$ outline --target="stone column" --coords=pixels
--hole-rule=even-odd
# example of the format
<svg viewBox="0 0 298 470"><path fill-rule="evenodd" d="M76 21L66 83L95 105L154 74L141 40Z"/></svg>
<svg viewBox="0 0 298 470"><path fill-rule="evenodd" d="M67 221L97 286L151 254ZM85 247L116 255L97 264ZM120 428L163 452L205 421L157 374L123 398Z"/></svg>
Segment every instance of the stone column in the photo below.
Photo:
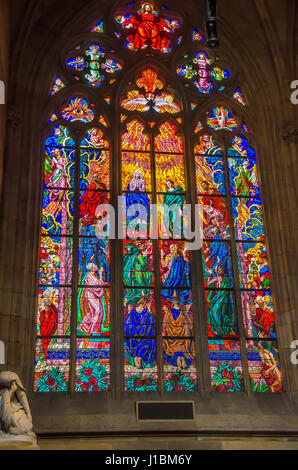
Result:
<svg viewBox="0 0 298 470"><path fill-rule="evenodd" d="M0 0L0 79L2 83L0 84L0 93L2 92L3 87L2 82L4 85L5 103L7 102L8 77L9 61L9 27L10 23L9 0ZM0 199L1 201L2 189L3 165L3 158L5 141L6 123L6 104L2 105L2 98L1 94L0 94Z"/></svg>

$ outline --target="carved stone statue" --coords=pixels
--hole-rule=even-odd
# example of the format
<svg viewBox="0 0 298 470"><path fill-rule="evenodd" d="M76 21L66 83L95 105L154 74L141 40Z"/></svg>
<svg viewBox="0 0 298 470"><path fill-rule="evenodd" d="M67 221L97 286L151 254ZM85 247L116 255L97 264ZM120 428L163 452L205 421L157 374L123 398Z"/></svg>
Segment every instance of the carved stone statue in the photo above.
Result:
<svg viewBox="0 0 298 470"><path fill-rule="evenodd" d="M12 372L0 372L0 440L22 440L36 443L36 436L33 432L32 418L25 390L17 374Z"/></svg>

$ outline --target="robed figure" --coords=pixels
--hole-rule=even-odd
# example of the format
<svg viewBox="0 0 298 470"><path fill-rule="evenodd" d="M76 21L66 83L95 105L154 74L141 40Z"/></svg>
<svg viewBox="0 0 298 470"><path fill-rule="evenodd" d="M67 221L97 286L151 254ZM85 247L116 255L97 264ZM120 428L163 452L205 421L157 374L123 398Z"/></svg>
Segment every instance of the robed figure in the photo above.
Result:
<svg viewBox="0 0 298 470"><path fill-rule="evenodd" d="M207 283L208 286L216 287L217 289L209 291L207 299L209 303L208 310L208 318L207 322L214 334L221 336L233 335L235 326L237 327L237 321L234 303L231 291L226 289L232 288L229 278L225 274L223 266L219 265L214 268L215 276L211 269L207 269L209 276Z"/></svg>
<svg viewBox="0 0 298 470"><path fill-rule="evenodd" d="M142 177L142 173L138 168L134 173L133 177L129 183L127 188L127 192L125 195L126 210L127 218L128 222L134 221L136 222L136 226L141 223L148 227L150 219L150 200L146 192L146 185L145 181Z"/></svg>
<svg viewBox="0 0 298 470"><path fill-rule="evenodd" d="M172 301L175 295L178 297L181 306L183 306L192 304L191 293L191 275L189 262L180 254L178 245L174 244L170 246L170 253L166 258L169 269L168 275L166 276L162 286L161 294L163 298Z"/></svg>
<svg viewBox="0 0 298 470"><path fill-rule="evenodd" d="M80 332L90 335L93 334L103 334L109 332L109 312L108 307L109 303L107 297L106 289L104 288L105 282L103 276L104 269L102 266L99 270L96 265L91 263L87 267L88 271L89 271L84 280L84 287L79 290L79 299L78 318L79 324L78 328Z"/></svg>
<svg viewBox="0 0 298 470"><path fill-rule="evenodd" d="M156 356L156 344L154 339L155 331L155 322L153 314L150 311L150 301L143 296L138 302L136 307L131 310L127 315L124 322L125 341L126 351L128 361L131 365L141 369L142 368L154 367Z"/></svg>
<svg viewBox="0 0 298 470"><path fill-rule="evenodd" d="M167 337L163 340L164 358L167 363L179 368L180 369L184 369L189 367L195 358L195 350L194 341L190 338L193 334L193 329L192 314L187 310L181 307L177 298L175 298L172 303L172 307L171 309L164 305L163 330L163 337Z"/></svg>
<svg viewBox="0 0 298 470"><path fill-rule="evenodd" d="M122 28L131 30L131 32L128 36L128 43L127 47L132 50L144 49L148 47L165 53L169 52L170 45L170 41L168 37L165 33L170 33L173 31L166 22L165 20L154 11L152 2L143 2L142 5L141 10L136 14L127 18L121 17L117 20L122 24ZM178 27L179 23L175 22L172 27Z"/></svg>
<svg viewBox="0 0 298 470"><path fill-rule="evenodd" d="M183 237L183 207L185 200L185 191L179 186L175 188L173 181L169 180L166 182L167 187L166 195L165 193L163 200L163 207L164 211L163 218L163 223L167 232L172 236L176 235L180 238Z"/></svg>
<svg viewBox="0 0 298 470"><path fill-rule="evenodd" d="M44 355L46 361L47 359L47 350L48 346L51 341L51 338L56 332L58 324L58 311L56 307L47 296L46 292L45 290L44 297L44 308L41 310L39 318L40 332L42 348Z"/></svg>
<svg viewBox="0 0 298 470"><path fill-rule="evenodd" d="M153 274L151 271L150 260L151 259L147 256L151 254L151 248L144 249L144 244L138 240L131 244L125 245L126 252L123 259L123 276L124 284L129 287L125 291L125 299L127 304L135 305L142 295L146 296L150 294L150 290L146 289L146 287L151 287Z"/></svg>
<svg viewBox="0 0 298 470"><path fill-rule="evenodd" d="M104 271L103 272L105 283L108 284L110 280L108 257L109 254L108 249L108 240L98 238L97 227L98 221L94 220L93 225L87 225L82 232L83 238L81 238L80 248L79 253L79 263L81 274L81 284L85 283L84 279L88 271L87 266L88 264L93 263L99 268L103 267Z"/></svg>

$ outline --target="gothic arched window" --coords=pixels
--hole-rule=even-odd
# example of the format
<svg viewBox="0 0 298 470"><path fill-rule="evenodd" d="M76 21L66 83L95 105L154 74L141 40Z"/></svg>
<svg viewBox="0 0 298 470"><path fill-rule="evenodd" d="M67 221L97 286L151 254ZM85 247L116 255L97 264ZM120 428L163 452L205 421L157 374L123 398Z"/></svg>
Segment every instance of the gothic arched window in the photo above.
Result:
<svg viewBox="0 0 298 470"><path fill-rule="evenodd" d="M223 59L207 48L203 35L195 25L185 24L183 15L150 1L117 7L111 20L98 22L62 53L59 71L50 89L50 112L43 154L43 177L35 371L34 390L40 392L78 391L175 392L196 392L202 388L217 391L281 391L282 387L263 222L255 145L247 120L247 103L238 85L237 72ZM201 249L191 250L186 236L187 222L182 217L188 205L201 216L203 239Z"/></svg>

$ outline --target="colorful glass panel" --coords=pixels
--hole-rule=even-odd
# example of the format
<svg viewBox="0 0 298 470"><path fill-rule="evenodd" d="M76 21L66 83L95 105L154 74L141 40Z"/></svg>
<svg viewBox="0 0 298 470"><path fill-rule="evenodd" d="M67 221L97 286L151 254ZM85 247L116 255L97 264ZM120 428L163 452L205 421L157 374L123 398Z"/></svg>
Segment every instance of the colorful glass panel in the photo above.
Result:
<svg viewBox="0 0 298 470"><path fill-rule="evenodd" d="M217 241L215 240L211 242L204 241L202 245L203 272L204 276L205 287L211 287L224 289L225 288L233 288L233 277L231 259L231 248L228 242Z"/></svg>
<svg viewBox="0 0 298 470"><path fill-rule="evenodd" d="M193 28L193 32L192 39L194 41L202 41L206 39L203 36L197 29Z"/></svg>
<svg viewBox="0 0 298 470"><path fill-rule="evenodd" d="M156 72L151 69L145 69L136 81L136 83L139 89L129 90L125 99L121 100L121 106L128 111L136 111L145 112L151 110L153 110L158 113L167 113L174 114L181 111L181 107L175 100L174 95L173 95L165 90L163 81L159 79Z"/></svg>
<svg viewBox="0 0 298 470"><path fill-rule="evenodd" d="M125 359L125 364L124 368L125 376L125 390L130 391L153 391L157 390L157 349L155 336L156 332L155 307L153 290L142 288L124 289L124 331L125 339L124 343ZM148 286L150 279L146 274L145 279L136 278L134 284L142 283L146 282Z"/></svg>
<svg viewBox="0 0 298 470"><path fill-rule="evenodd" d="M234 294L233 291L226 289L223 290L219 289L205 290L206 305L208 337L213 338L222 338L239 336L239 331L237 314L236 310ZM224 281L220 287L225 288Z"/></svg>
<svg viewBox="0 0 298 470"><path fill-rule="evenodd" d="M199 121L196 126L195 130L195 134L196 134L201 131L204 127L201 122L202 121Z"/></svg>
<svg viewBox="0 0 298 470"><path fill-rule="evenodd" d="M183 155L171 154L160 154L156 153L155 156L156 182L156 192L164 192L167 194L168 204L174 204L176 200L175 194L181 193L185 192L184 158Z"/></svg>
<svg viewBox="0 0 298 470"><path fill-rule="evenodd" d="M81 149L80 156L81 156L80 165L80 185L81 189L85 189L89 191L94 190L99 190L103 191L109 189L110 183L110 174L109 155L109 151L104 149L100 150L86 150Z"/></svg>
<svg viewBox="0 0 298 470"><path fill-rule="evenodd" d="M135 309L138 311L142 312L145 310L147 311L155 317L155 310L154 289L151 288L151 282L149 282L147 277L146 281L148 285L138 287L137 282L139 279L135 279L134 282L135 287L124 288L124 314L125 320L128 316L129 312ZM125 321L129 324L133 321L130 317ZM144 278L139 280L143 285ZM151 321L149 318L149 324Z"/></svg>
<svg viewBox="0 0 298 470"><path fill-rule="evenodd" d="M57 189L48 189L43 191L42 214L42 235L71 235L73 230L73 191L68 191Z"/></svg>
<svg viewBox="0 0 298 470"><path fill-rule="evenodd" d="M87 123L93 121L94 117L94 112L90 109L88 104L86 100L82 98L77 97L70 100L66 107L62 108L61 115L65 120L70 122L79 121Z"/></svg>
<svg viewBox="0 0 298 470"><path fill-rule="evenodd" d="M204 238L209 239L226 239L230 238L230 230L228 220L228 216L227 203L225 199L226 198L205 196L198 198L198 203L201 207L200 210L200 214L203 218L203 234Z"/></svg>
<svg viewBox="0 0 298 470"><path fill-rule="evenodd" d="M265 244L261 241L256 243L237 243L237 249L238 267L240 275L240 279L241 287L247 289L271 289L271 284L270 273L269 269L267 252Z"/></svg>
<svg viewBox="0 0 298 470"><path fill-rule="evenodd" d="M282 392L282 376L280 368L277 343L274 341L265 341L247 341L247 353L249 373L251 385L251 392Z"/></svg>
<svg viewBox="0 0 298 470"><path fill-rule="evenodd" d="M40 247L39 285L70 285L72 280L72 239L63 237L42 237Z"/></svg>
<svg viewBox="0 0 298 470"><path fill-rule="evenodd" d="M246 196L259 197L260 193L258 183L256 162L255 159L249 159L237 158L231 159L230 157L229 162L229 171L230 183L232 195L242 196Z"/></svg>
<svg viewBox="0 0 298 470"><path fill-rule="evenodd" d="M225 195L226 193L225 182L224 165L223 158L213 157L195 156L196 172L197 192L201 194L218 195L218 194Z"/></svg>
<svg viewBox="0 0 298 470"><path fill-rule="evenodd" d="M262 211L262 207L260 199L250 198L232 198L233 216L234 220L235 232L236 239L241 240L253 240L257 241L264 237L264 231Z"/></svg>
<svg viewBox="0 0 298 470"><path fill-rule="evenodd" d="M121 70L122 66L119 62L115 61L112 55L106 53L98 43L92 43L86 46L82 45L76 47L74 51L69 56L66 62L67 66L77 74L80 76L77 78L87 82L89 85L97 87L100 86L106 77L106 73L112 74ZM80 54L75 56L73 55L79 53Z"/></svg>
<svg viewBox="0 0 298 470"><path fill-rule="evenodd" d="M232 117L231 113L228 109L221 106L212 109L211 113L208 114L207 121L207 125L212 128L212 129L217 131L220 130L226 130L231 131L235 130L238 126L238 124L237 120Z"/></svg>
<svg viewBox="0 0 298 470"><path fill-rule="evenodd" d="M149 49L163 53L168 53L172 51L172 44L171 35L181 27L181 22L177 19L166 16L161 16L154 6L153 2L149 1L150 2L142 2L140 9L131 8L131 12L126 14L122 14L115 17L115 21L120 25L122 30L127 31L126 36L126 46L129 50L134 51L145 50Z"/></svg>
<svg viewBox="0 0 298 470"><path fill-rule="evenodd" d="M263 339L265 338L276 339L275 322L271 293L268 291L251 291L242 292L241 296L245 330L247 338L259 338Z"/></svg>
<svg viewBox="0 0 298 470"><path fill-rule="evenodd" d="M251 132L249 128L246 123L243 122L241 128L243 131L249 133L247 134L251 134Z"/></svg>
<svg viewBox="0 0 298 470"><path fill-rule="evenodd" d="M183 153L184 146L183 141L183 136L177 135L178 129L176 125L170 121L169 121L162 124L159 128L159 134L155 138L155 152L176 153Z"/></svg>
<svg viewBox="0 0 298 470"><path fill-rule="evenodd" d="M101 114L99 117L98 122L104 126L104 127L108 127L108 124L106 118Z"/></svg>
<svg viewBox="0 0 298 470"><path fill-rule="evenodd" d="M40 286L38 293L37 325L37 335L45 337L60 336L69 335L70 331L71 296L71 289L69 288L46 287ZM43 350L46 355L45 346Z"/></svg>
<svg viewBox="0 0 298 470"><path fill-rule="evenodd" d="M53 85L51 92L51 96L53 96L57 93L62 89L66 87L66 86L59 77L57 77Z"/></svg>
<svg viewBox="0 0 298 470"><path fill-rule="evenodd" d="M221 67L218 62L217 57L215 60L209 55L204 50L199 51L192 57L185 55L177 69L177 74L185 80L185 85L189 86L188 80L199 93L206 94L210 94L212 90L219 89L219 83L224 82L224 83L229 79L230 75L229 71Z"/></svg>
<svg viewBox="0 0 298 470"><path fill-rule="evenodd" d="M222 150L217 144L213 136L209 134L204 134L199 137L199 141L194 150L196 154L210 156L219 155L223 155L223 151Z"/></svg>
<svg viewBox="0 0 298 470"><path fill-rule="evenodd" d="M101 21L95 25L91 30L91 32L102 33L104 33L104 30L103 21Z"/></svg>
<svg viewBox="0 0 298 470"><path fill-rule="evenodd" d="M44 187L53 188L57 188L57 198L62 197L62 191L59 191L59 188L74 188L74 150L66 148L45 147L44 170Z"/></svg>
<svg viewBox="0 0 298 470"><path fill-rule="evenodd" d="M110 293L109 289L103 287L105 284L105 278L104 267L99 268L95 263L91 263L86 266L87 273L83 280L83 287L79 288L78 295L77 320L77 334L81 336L109 336L110 332Z"/></svg>
<svg viewBox="0 0 298 470"><path fill-rule="evenodd" d="M160 256L160 267L162 290L161 294L163 298L171 302L176 299L180 300L182 305L192 305L191 296L191 273L189 259L189 253L186 248L186 245L184 241L179 241L163 240L159 242Z"/></svg>
<svg viewBox="0 0 298 470"><path fill-rule="evenodd" d="M147 288L154 285L153 247L151 241L139 240L134 241L129 241L123 242L123 277L124 285L130 287Z"/></svg>
<svg viewBox="0 0 298 470"><path fill-rule="evenodd" d="M184 306L180 306L178 302L172 302L172 304L169 303L168 300L163 298L161 303L162 317L162 337L172 337L177 336L183 338L194 337L193 313L192 308L189 304L187 308Z"/></svg>
<svg viewBox="0 0 298 470"><path fill-rule="evenodd" d="M155 372L156 368L152 368L153 372L143 373L144 372L134 373L129 372L129 365L125 365L125 391L133 392L131 391L140 392L150 392L158 390L158 374ZM147 367L146 371L150 370Z"/></svg>
<svg viewBox="0 0 298 470"><path fill-rule="evenodd" d="M70 137L70 132L68 128L62 126L58 126L53 128L48 138L47 138L45 143L46 147L72 147L72 149L75 145L75 141Z"/></svg>
<svg viewBox="0 0 298 470"><path fill-rule="evenodd" d="M169 239L180 239L184 237L184 227L186 228L187 224L183 218L183 209L184 209L186 200L185 193L181 188L177 187L177 191L173 190L173 191L168 190L167 192L162 195L157 195L157 206L158 234L160 238Z"/></svg>
<svg viewBox="0 0 298 470"><path fill-rule="evenodd" d="M69 365L70 339L47 338L45 339L37 339L36 344L35 366L34 389L35 392L65 392L68 390L69 376Z"/></svg>
<svg viewBox="0 0 298 470"><path fill-rule="evenodd" d="M57 116L56 113L53 113L48 122L49 123L53 122L59 118Z"/></svg>
<svg viewBox="0 0 298 470"><path fill-rule="evenodd" d="M196 355L195 343L194 339L177 337L180 333L178 324L181 319L182 313L180 313L176 320L171 317L171 322L169 326L168 325L173 336L163 339L164 372L164 387L165 391L174 392L174 391L185 392L195 391L198 389L197 382Z"/></svg>
<svg viewBox="0 0 298 470"><path fill-rule="evenodd" d="M243 106L246 106L246 102L242 93L240 89L238 88L233 95L233 98L237 101Z"/></svg>
<svg viewBox="0 0 298 470"><path fill-rule="evenodd" d="M128 152L122 152L122 191L139 191L144 193L151 192L152 188L151 161L150 153Z"/></svg>
<svg viewBox="0 0 298 470"><path fill-rule="evenodd" d="M109 339L103 338L78 338L77 341L76 372L76 392L101 392L110 390L110 343Z"/></svg>
<svg viewBox="0 0 298 470"><path fill-rule="evenodd" d="M214 391L225 392L235 392L244 390L242 365L239 341L229 340L221 340L209 339L209 351L212 388Z"/></svg>
<svg viewBox="0 0 298 470"><path fill-rule="evenodd" d="M143 124L136 120L133 120L126 125L126 132L122 134L121 138L121 142L122 150L133 150L150 151L150 141L149 137L145 131L145 128Z"/></svg>
<svg viewBox="0 0 298 470"><path fill-rule="evenodd" d="M99 190L95 191L86 191L80 193L79 207L80 211L79 228L80 235L85 236L97 236L100 238L107 238L110 234L110 226L111 216L113 216L111 207L109 206L110 200L109 193Z"/></svg>
<svg viewBox="0 0 298 470"><path fill-rule="evenodd" d="M232 138L232 146L227 149L227 154L228 156L251 157L255 157L255 152L252 148L248 146L248 142L246 138L241 135L238 135Z"/></svg>
<svg viewBox="0 0 298 470"><path fill-rule="evenodd" d="M78 261L79 275L79 285L84 286L89 279L95 282L95 285L110 285L110 242L106 239L102 239L95 237L96 233L96 226L88 225L84 231L84 237L80 238L79 245ZM93 276L95 267L97 267L97 270Z"/></svg>

